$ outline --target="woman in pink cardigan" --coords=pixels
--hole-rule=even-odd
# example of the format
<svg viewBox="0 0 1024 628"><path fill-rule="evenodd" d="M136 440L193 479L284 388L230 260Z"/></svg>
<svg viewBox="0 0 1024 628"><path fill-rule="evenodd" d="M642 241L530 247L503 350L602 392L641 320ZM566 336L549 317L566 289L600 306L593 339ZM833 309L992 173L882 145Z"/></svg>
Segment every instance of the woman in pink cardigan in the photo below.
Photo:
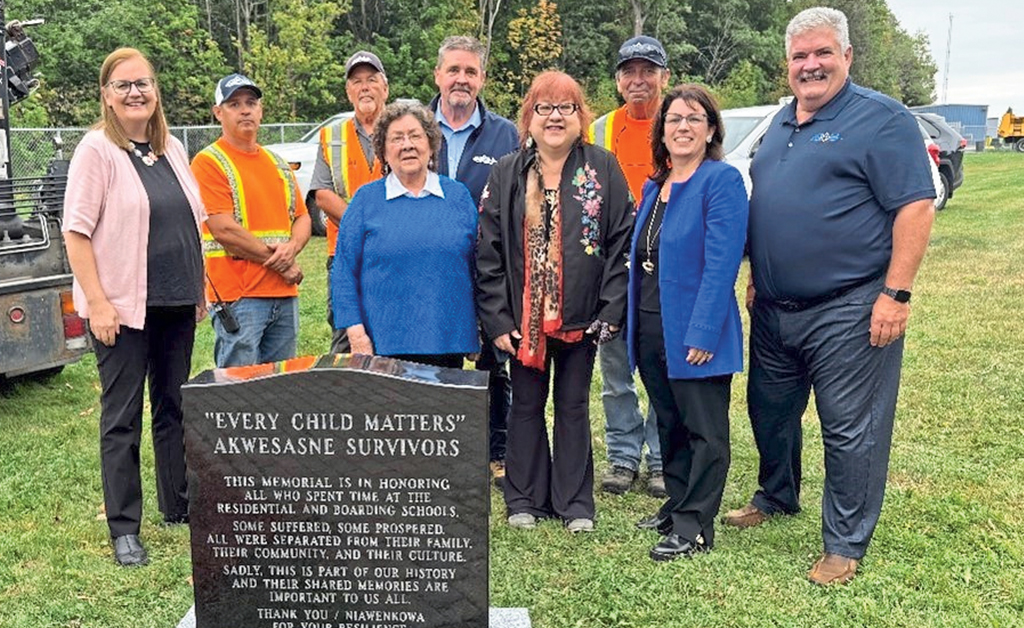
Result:
<svg viewBox="0 0 1024 628"><path fill-rule="evenodd" d="M116 561L123 566L142 566L149 561L139 537L142 512L142 495L139 462L144 385L148 378L159 505L165 524L187 523L188 513L180 388L189 375L195 327L204 310L200 224L206 217L182 144L169 134L152 65L139 51L124 47L108 55L100 70L101 119L79 144L70 163L63 224L69 260L75 277L74 302L79 314L89 322L101 385L101 462L105 509Z"/></svg>

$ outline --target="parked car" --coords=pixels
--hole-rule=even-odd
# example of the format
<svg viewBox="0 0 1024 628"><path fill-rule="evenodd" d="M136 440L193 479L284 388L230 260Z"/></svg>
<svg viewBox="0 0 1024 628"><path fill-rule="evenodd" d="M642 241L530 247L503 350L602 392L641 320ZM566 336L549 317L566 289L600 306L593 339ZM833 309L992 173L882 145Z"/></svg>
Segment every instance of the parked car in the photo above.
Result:
<svg viewBox="0 0 1024 628"><path fill-rule="evenodd" d="M932 113L914 112L915 116L928 135L939 146L939 158L938 167L945 191L943 206L946 199L952 198L956 189L962 185L964 179L963 162L963 157L967 144L967 140L951 127L942 116ZM936 209L942 209L936 201Z"/></svg>
<svg viewBox="0 0 1024 628"><path fill-rule="evenodd" d="M267 145L266 148L276 153L289 163L295 174L300 190L304 197L312 222L312 228L314 235L322 236L326 234L327 216L317 207L314 196L309 189L319 146L319 138L320 130L328 126L336 124L353 116L353 111L339 113L325 120L295 142Z"/></svg>
<svg viewBox="0 0 1024 628"><path fill-rule="evenodd" d="M790 99L784 98L777 104L723 110L721 114L725 134L723 146L725 161L735 166L741 172L749 197L752 187L749 171L750 163L760 144L774 116Z"/></svg>
<svg viewBox="0 0 1024 628"><path fill-rule="evenodd" d="M785 97L777 104L723 110L721 113L725 136L723 147L725 155L725 161L737 167L743 177L749 197L752 187L749 173L750 163L776 113L792 99ZM928 161L932 166L932 176L936 191L936 208L941 210L940 201L944 206L946 197L944 184L938 168L937 155L934 151L938 148L929 136L926 130L922 127L922 135L925 147L932 158ZM935 148L929 149L928 144L932 144Z"/></svg>
<svg viewBox="0 0 1024 628"><path fill-rule="evenodd" d="M931 139L927 129L918 120L920 129L925 145L926 149L931 159L933 183L936 189L936 197L934 201L935 210L943 210L948 200L947 187L939 171L940 157L940 149L937 143Z"/></svg>

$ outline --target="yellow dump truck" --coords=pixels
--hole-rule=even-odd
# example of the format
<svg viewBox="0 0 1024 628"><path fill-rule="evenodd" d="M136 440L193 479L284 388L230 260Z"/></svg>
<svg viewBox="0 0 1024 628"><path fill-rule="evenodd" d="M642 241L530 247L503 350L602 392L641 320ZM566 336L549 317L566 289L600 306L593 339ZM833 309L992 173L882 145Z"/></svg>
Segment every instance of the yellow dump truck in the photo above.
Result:
<svg viewBox="0 0 1024 628"><path fill-rule="evenodd" d="M1001 119L997 131L998 136L1008 145L1013 146L1016 151L1020 152L1024 152L1024 116L1014 116L1012 109L1008 109Z"/></svg>

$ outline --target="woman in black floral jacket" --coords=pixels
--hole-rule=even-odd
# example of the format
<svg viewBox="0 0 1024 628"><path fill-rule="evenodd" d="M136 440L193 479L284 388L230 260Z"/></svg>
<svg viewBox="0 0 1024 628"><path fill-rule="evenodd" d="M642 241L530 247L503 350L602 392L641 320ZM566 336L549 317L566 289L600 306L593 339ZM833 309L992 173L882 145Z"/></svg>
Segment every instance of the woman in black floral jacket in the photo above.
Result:
<svg viewBox="0 0 1024 628"><path fill-rule="evenodd" d="M532 529L540 518L559 517L571 532L592 531L595 511L589 413L589 393L596 344L608 340L619 330L624 318L627 283L626 257L633 220L633 202L625 179L612 153L584 141L591 117L577 81L562 72L544 72L535 79L525 99L519 124L523 149L498 161L481 196L480 237L478 256L478 305L484 331L498 349L511 355L513 399L508 425L505 492L509 526ZM552 362L554 373L554 403L553 452L548 443L545 414Z"/></svg>

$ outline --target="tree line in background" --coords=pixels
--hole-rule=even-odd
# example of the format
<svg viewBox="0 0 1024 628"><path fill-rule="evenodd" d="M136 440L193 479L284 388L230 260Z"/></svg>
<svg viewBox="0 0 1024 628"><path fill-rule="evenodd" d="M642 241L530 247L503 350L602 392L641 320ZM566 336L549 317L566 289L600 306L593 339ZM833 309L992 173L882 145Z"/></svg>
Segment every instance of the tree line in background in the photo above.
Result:
<svg viewBox="0 0 1024 628"><path fill-rule="evenodd" d="M156 65L167 117L175 125L210 123L214 80L231 71L242 70L264 89L265 122L317 121L348 107L344 94L344 60L357 49L366 48L380 55L389 76L391 96L428 100L435 91L432 73L440 41L450 34L471 34L488 46L486 102L494 110L513 119L531 79L541 70L558 67L582 82L593 110L601 114L619 105L613 76L617 49L624 40L638 33L656 37L667 47L673 84L691 80L711 86L725 108L770 103L789 93L784 58L784 29L795 12L823 2L811 0L579 0L561 3L550 0L153 0L16 0L7 7L6 19L46 18L31 34L40 52L42 88L11 112L14 126L80 126L92 123L98 116L97 72L105 56L120 45L140 48ZM890 95L910 106L933 102L935 66L924 34L911 35L902 29L883 0L833 0L827 4L844 11L849 18L854 60L851 72L854 81Z"/></svg>

